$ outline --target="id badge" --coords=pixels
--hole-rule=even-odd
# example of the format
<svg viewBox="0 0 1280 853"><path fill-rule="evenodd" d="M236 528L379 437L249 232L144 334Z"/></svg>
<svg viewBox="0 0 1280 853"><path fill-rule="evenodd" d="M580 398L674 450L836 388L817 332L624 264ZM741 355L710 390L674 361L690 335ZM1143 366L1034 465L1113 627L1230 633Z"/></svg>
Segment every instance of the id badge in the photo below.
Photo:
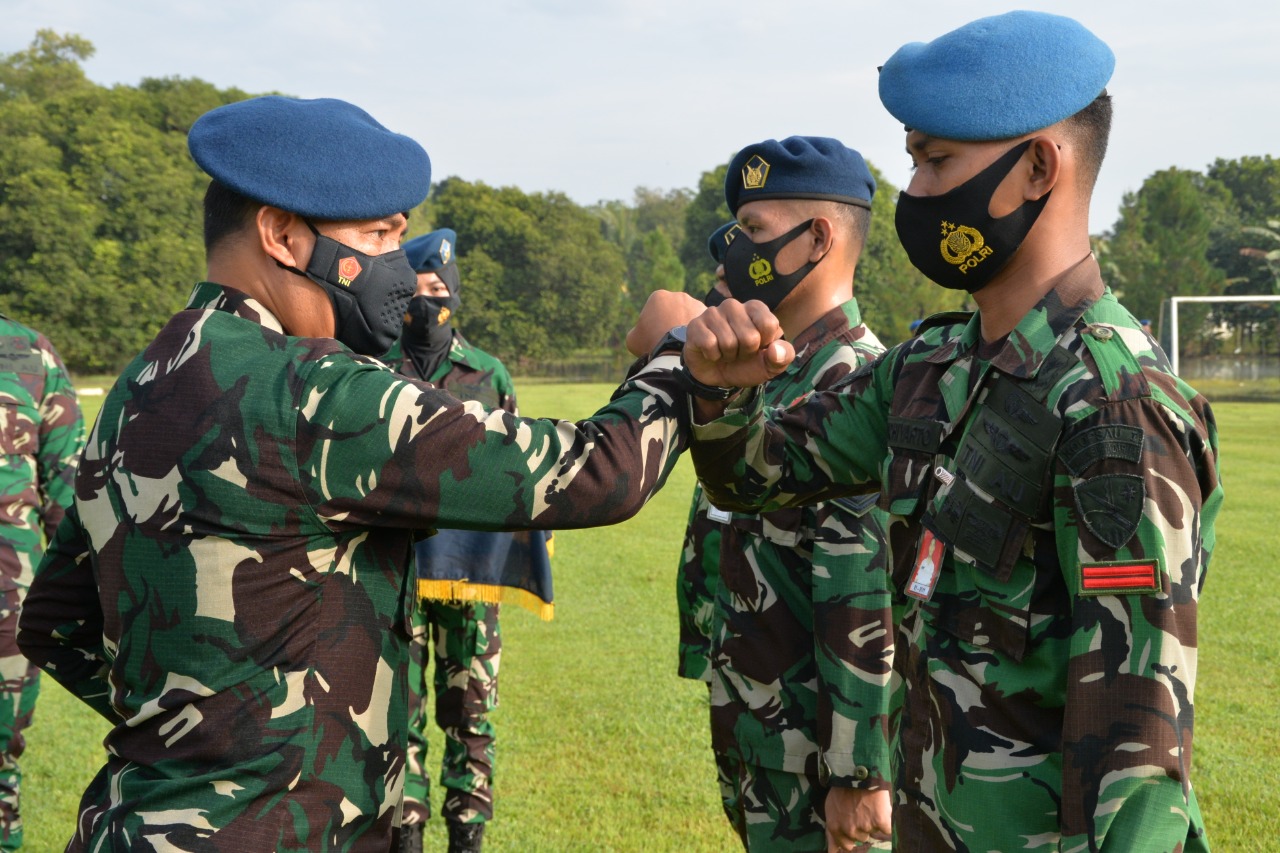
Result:
<svg viewBox="0 0 1280 853"><path fill-rule="evenodd" d="M906 595L925 601L929 600L936 586L941 570L946 549L945 544L934 536L932 531L925 528L915 560L914 568L905 588Z"/></svg>

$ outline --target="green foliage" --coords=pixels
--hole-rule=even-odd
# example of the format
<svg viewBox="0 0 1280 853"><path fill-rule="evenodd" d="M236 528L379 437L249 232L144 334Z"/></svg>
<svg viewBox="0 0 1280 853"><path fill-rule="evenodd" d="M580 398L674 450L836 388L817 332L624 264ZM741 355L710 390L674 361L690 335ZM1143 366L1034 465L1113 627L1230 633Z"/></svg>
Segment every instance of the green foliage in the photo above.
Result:
<svg viewBox="0 0 1280 853"><path fill-rule="evenodd" d="M514 365L527 358L543 358L585 347L615 346L618 342L617 331L624 304L625 264L620 247L604 238L599 219L560 193L528 194L514 187L497 188L452 177L434 187L429 208L436 227L450 227L459 233L458 262L463 285L459 326L474 343Z"/></svg>
<svg viewBox="0 0 1280 853"><path fill-rule="evenodd" d="M167 318L184 303L192 284L202 275L201 199L207 180L186 154L185 135L192 121L206 110L244 96L236 91L221 93L205 82L179 80L145 81L141 87L102 88L86 81L76 61L92 55L92 46L82 39L41 31L30 50L0 58L0 130L7 142L0 154L0 307L45 332L74 370L115 370L148 342Z"/></svg>
<svg viewBox="0 0 1280 853"><path fill-rule="evenodd" d="M728 166L727 162L701 174L697 191L687 206L685 213L683 241L679 245L679 257L685 269L685 291L699 297L705 295L715 283L715 266L708 252L707 241L714 231L732 218L724 198L724 184Z"/></svg>

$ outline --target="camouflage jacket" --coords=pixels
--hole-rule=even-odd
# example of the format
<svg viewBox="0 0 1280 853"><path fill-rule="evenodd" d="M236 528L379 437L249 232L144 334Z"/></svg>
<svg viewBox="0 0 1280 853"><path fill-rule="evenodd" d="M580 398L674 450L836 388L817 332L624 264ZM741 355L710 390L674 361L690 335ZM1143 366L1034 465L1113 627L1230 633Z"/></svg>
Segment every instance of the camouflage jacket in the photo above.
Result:
<svg viewBox="0 0 1280 853"><path fill-rule="evenodd" d="M718 578L709 578L705 594L715 597L710 635L712 745L717 752L763 767L818 776L834 786L889 787L889 696L894 636L882 512L874 508L875 495L838 499L807 507L781 509L763 514L724 513L708 503L699 488L680 573L682 589L694 588L704 565L718 565ZM766 406L785 406L811 390L832 387L885 349L862 322L856 299L830 311L793 340L797 356L787 370L764 387ZM696 631L700 601L681 600L682 637ZM716 540L703 541L708 531Z"/></svg>
<svg viewBox="0 0 1280 853"><path fill-rule="evenodd" d="M907 683L898 746L896 844L905 849L1097 849L1106 837L1118 849L1171 849L1202 834L1190 779L1197 603L1214 542L1214 522L1221 503L1215 424L1207 402L1171 373L1167 359L1103 284L1091 257L1064 275L987 361L979 356L980 317L937 321L837 387L766 416L758 398L696 430L692 449L697 472L713 501L737 508L792 506L878 488L889 513L895 587L920 594L906 618L896 665Z"/></svg>
<svg viewBox="0 0 1280 853"><path fill-rule="evenodd" d="M72 498L72 486L76 460L84 443L84 421L66 369L50 342L41 334L0 314L0 449L6 461L0 471L0 590L29 587L36 566Z"/></svg>
<svg viewBox="0 0 1280 853"><path fill-rule="evenodd" d="M606 408L581 423L519 419L398 375L377 360L355 356L335 340L289 337L261 304L230 288L203 282L143 353L127 367L105 400L76 479L76 499L38 572L21 619L20 646L31 659L116 725L106 739L109 760L85 794L71 850L152 848L172 850L387 850L397 818L405 768L410 543L414 527L570 528L610 523L631 516L661 485L682 446L689 408L671 373L679 359L662 355L623 385Z"/></svg>

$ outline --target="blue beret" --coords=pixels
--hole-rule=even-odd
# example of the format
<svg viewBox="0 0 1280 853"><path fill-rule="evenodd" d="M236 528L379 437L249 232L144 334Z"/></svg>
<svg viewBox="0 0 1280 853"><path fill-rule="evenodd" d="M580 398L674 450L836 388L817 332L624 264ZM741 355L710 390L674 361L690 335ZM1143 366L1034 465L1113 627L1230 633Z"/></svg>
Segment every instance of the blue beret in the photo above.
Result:
<svg viewBox="0 0 1280 853"><path fill-rule="evenodd" d="M725 196L730 211L735 214L742 204L761 199L821 199L869 207L877 185L861 154L833 138L792 136L781 141L771 139L745 147L730 160L725 185Z"/></svg>
<svg viewBox="0 0 1280 853"><path fill-rule="evenodd" d="M971 22L928 43L910 43L898 49L879 71L879 95L886 109L909 129L942 138L965 141L1008 139L1041 130L1075 114L1102 94L1114 70L1114 55L1108 46L1074 19L1040 12L1015 11Z"/></svg>
<svg viewBox="0 0 1280 853"><path fill-rule="evenodd" d="M404 243L401 247L405 252L410 266L417 272L434 272L456 262L456 234L452 229L442 228L414 238Z"/></svg>
<svg viewBox="0 0 1280 853"><path fill-rule="evenodd" d="M358 107L337 99L302 100L277 96L264 96L222 106L202 115L188 133L188 147L196 163L214 179L250 199L310 218L329 220L355 220L374 219L412 209L424 200L430 188L430 160L424 149L409 137L391 132Z"/></svg>
<svg viewBox="0 0 1280 853"><path fill-rule="evenodd" d="M723 262L725 253L729 246L740 233L740 228L735 220L730 220L716 229L708 239L708 250L713 260L718 264Z"/></svg>

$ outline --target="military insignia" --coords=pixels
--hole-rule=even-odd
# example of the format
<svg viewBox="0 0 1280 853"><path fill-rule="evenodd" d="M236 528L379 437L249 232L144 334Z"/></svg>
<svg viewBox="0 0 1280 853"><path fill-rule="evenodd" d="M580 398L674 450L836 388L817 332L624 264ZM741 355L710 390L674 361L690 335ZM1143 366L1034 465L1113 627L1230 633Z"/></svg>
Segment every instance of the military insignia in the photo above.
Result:
<svg viewBox="0 0 1280 853"><path fill-rule="evenodd" d="M349 256L339 260L338 267L338 272L339 282L344 286L350 286L354 279L358 277L363 270L358 261L355 257Z"/></svg>
<svg viewBox="0 0 1280 853"><path fill-rule="evenodd" d="M771 166L761 157L757 154L747 161L742 168L742 181L745 189L760 189L765 186Z"/></svg>
<svg viewBox="0 0 1280 853"><path fill-rule="evenodd" d="M1145 498L1145 483L1140 476L1123 474L1107 474L1081 481L1074 489L1074 497L1079 518L1089 531L1103 543L1113 548L1122 548L1136 533L1142 517Z"/></svg>
<svg viewBox="0 0 1280 853"><path fill-rule="evenodd" d="M926 528L921 539L915 562L915 567L905 589L905 594L923 601L929 600L936 586L945 553L945 544Z"/></svg>
<svg viewBox="0 0 1280 853"><path fill-rule="evenodd" d="M1080 594L1085 595L1108 595L1159 592L1160 588L1157 561L1153 560L1141 561L1090 563L1081 564Z"/></svg>
<svg viewBox="0 0 1280 853"><path fill-rule="evenodd" d="M452 249L450 242L446 239L442 239L440 246L439 252L442 264L448 264L450 261Z"/></svg>
<svg viewBox="0 0 1280 853"><path fill-rule="evenodd" d="M756 255L753 260L748 269L748 273L757 287L765 285L774 280L773 269L769 261Z"/></svg>
<svg viewBox="0 0 1280 853"><path fill-rule="evenodd" d="M943 239L940 244L941 255L945 261L966 271L994 253L993 249L985 244L985 239L979 231L971 227L945 221L941 222Z"/></svg>

